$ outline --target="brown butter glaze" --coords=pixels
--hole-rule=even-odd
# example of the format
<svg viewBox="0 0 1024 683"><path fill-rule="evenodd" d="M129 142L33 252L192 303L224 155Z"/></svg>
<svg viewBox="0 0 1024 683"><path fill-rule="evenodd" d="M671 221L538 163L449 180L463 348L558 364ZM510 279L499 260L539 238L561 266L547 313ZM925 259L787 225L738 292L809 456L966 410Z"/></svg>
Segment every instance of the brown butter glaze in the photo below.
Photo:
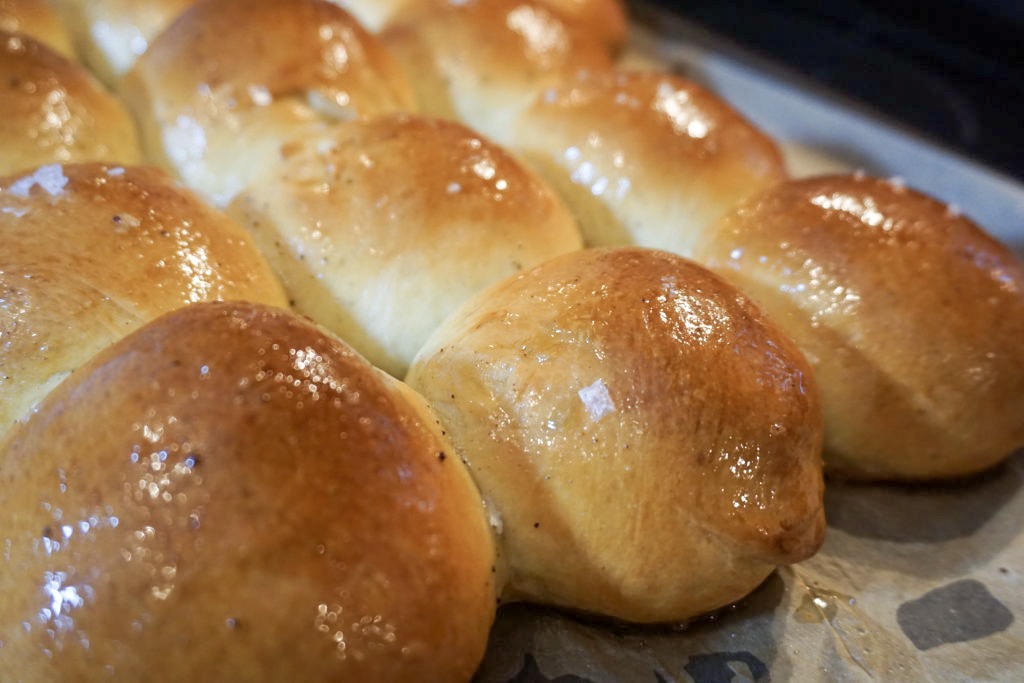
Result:
<svg viewBox="0 0 1024 683"><path fill-rule="evenodd" d="M199 304L162 317L102 353L50 396L38 415L0 450L4 551L0 559L0 677L4 680L224 680L467 681L481 658L494 611L494 550L477 492L419 397L371 366L344 345L297 316L254 304Z"/></svg>
<svg viewBox="0 0 1024 683"><path fill-rule="evenodd" d="M612 62L606 46L586 29L564 18L541 2L533 0L470 0L466 2L431 2L396 19L379 36L393 52L411 79L420 109L425 113L462 122L501 144L508 144L516 117L542 89L573 77L582 70L610 70Z"/></svg>
<svg viewBox="0 0 1024 683"><path fill-rule="evenodd" d="M141 158L134 122L124 106L83 67L28 36L0 31L0 149L0 175L6 175L52 162L101 161L137 163Z"/></svg>
<svg viewBox="0 0 1024 683"><path fill-rule="evenodd" d="M238 197L228 212L245 225L282 278L297 311L308 314L351 343L380 367L400 377L429 334L461 303L490 284L555 255L582 247L573 217L547 185L505 151L458 123L416 116L393 115L339 125L329 138L289 144L279 165Z"/></svg>
<svg viewBox="0 0 1024 683"><path fill-rule="evenodd" d="M407 381L431 402L497 513L512 576L508 594L636 621L683 620L740 598L756 586L776 566L812 555L822 540L821 410L807 364L793 344L733 288L701 267L667 253L629 248L586 250L559 257L490 289L446 321L413 363Z"/></svg>
<svg viewBox="0 0 1024 683"><path fill-rule="evenodd" d="M698 236L738 201L786 177L782 157L775 143L718 96L695 83L673 75L654 72L588 73L542 92L520 118L510 145L559 190L576 215L589 246L634 245L665 249L688 257Z"/></svg>
<svg viewBox="0 0 1024 683"><path fill-rule="evenodd" d="M257 172L275 163L281 145L289 140L313 136L328 122L415 109L412 91L404 74L381 43L341 8L325 0L300 0L284 3L273 0L202 0L189 8L157 38L126 77L122 91L140 124L146 151L152 161L172 170L196 191L222 206Z"/></svg>
<svg viewBox="0 0 1024 683"><path fill-rule="evenodd" d="M1020 260L957 211L900 183L865 176L831 176L783 183L746 202L725 218L698 249L697 258L725 275L762 304L803 348L815 369L825 404L827 464L837 473L867 478L928 479L970 474L990 466L1024 443L1024 271Z"/></svg>
<svg viewBox="0 0 1024 683"><path fill-rule="evenodd" d="M70 36L60 16L51 3L38 0L0 0L0 31L16 33L29 36L45 44L58 53L68 58L75 58Z"/></svg>
<svg viewBox="0 0 1024 683"><path fill-rule="evenodd" d="M183 12L158 40L159 48L144 55L145 71L160 79L161 95L171 101L194 99L202 90L224 97L233 107L255 106L252 87L262 87L271 98L314 90L340 108L364 108L369 112L411 103L404 80L394 73L395 65L381 45L344 10L325 0L301 0L283 3L275 0L200 0Z"/></svg>
<svg viewBox="0 0 1024 683"><path fill-rule="evenodd" d="M628 21L625 3L620 0L543 0L543 2L570 20L579 23L615 51L623 48L628 37Z"/></svg>
<svg viewBox="0 0 1024 683"><path fill-rule="evenodd" d="M139 167L125 167L93 163L42 167L31 173L0 179L0 369L0 384L5 398L0 404L0 435L21 418L61 379L106 346L164 312L199 301L242 298L285 307L286 299L279 283L242 228L174 184L160 171Z"/></svg>

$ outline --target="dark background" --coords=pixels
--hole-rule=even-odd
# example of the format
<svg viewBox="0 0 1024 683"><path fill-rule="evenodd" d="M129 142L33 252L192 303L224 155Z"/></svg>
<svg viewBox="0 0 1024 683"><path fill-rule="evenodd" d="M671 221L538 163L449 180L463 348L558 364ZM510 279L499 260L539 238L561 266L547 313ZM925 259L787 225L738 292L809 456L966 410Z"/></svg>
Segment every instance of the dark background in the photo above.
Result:
<svg viewBox="0 0 1024 683"><path fill-rule="evenodd" d="M667 8L740 46L860 102L926 136L1024 182L1024 0L999 2L977 0L956 3L940 0L910 5L871 0L814 3L807 1L765 2L747 1L727 3L708 0L642 0L645 4Z"/></svg>

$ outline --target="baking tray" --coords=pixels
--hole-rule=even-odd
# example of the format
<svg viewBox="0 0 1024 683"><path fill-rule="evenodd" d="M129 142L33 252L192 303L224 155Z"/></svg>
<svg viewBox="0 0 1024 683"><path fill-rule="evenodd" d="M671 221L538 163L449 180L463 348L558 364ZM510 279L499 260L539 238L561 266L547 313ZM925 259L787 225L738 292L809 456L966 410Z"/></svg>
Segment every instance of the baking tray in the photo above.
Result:
<svg viewBox="0 0 1024 683"><path fill-rule="evenodd" d="M476 677L477 683L674 682L719 683L747 681L1024 681L1024 592L1020 574L1024 571L1024 450L991 472L965 481L933 486L861 485L830 482L825 495L829 529L823 549L808 561L776 571L757 591L735 605L691 623L647 627L601 622L532 605L506 605L500 610L485 659ZM631 44L623 66L653 66L674 71L709 86L781 144L793 175L860 170L873 175L899 179L954 206L1024 256L1024 187L1019 182L929 140L839 94L825 90L661 8L633 2Z"/></svg>

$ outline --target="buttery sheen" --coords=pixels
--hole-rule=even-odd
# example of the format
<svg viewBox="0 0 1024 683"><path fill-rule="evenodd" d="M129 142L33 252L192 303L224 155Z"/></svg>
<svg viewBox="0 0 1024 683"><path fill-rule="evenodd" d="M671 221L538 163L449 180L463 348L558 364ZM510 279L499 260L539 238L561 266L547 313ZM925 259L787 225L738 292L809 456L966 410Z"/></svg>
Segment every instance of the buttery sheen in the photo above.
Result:
<svg viewBox="0 0 1024 683"><path fill-rule="evenodd" d="M665 252L635 248L579 250L550 260L481 294L445 322L414 362L406 381L429 400L501 521L500 540L512 574L505 598L535 600L638 622L683 620L737 600L758 585L776 566L804 559L820 546L824 530L820 403L806 361L792 343L733 287L700 266Z"/></svg>
<svg viewBox="0 0 1024 683"><path fill-rule="evenodd" d="M662 249L690 257L694 243L717 219L739 201L786 177L783 160L775 143L718 96L695 83L674 75L652 72L587 73L544 90L522 114L510 145L559 191L578 219L587 244L594 246L634 245Z"/></svg>
<svg viewBox="0 0 1024 683"><path fill-rule="evenodd" d="M127 680L468 681L482 656L495 608L495 555L478 493L419 398L308 321L286 312L252 304L207 303L190 306L163 317L105 350L48 398L40 413L0 450L0 677L4 681Z"/></svg>
<svg viewBox="0 0 1024 683"><path fill-rule="evenodd" d="M0 176L25 171L44 164L83 161L105 161L125 163L139 163L141 155L133 121L124 106L83 67L56 52L46 45L25 35L0 31L0 150Z"/></svg>
<svg viewBox="0 0 1024 683"><path fill-rule="evenodd" d="M400 377L432 331L464 301L491 284L556 255L581 248L582 241L571 214L548 186L507 152L461 124L421 116L387 115L338 125L329 137L288 145L282 163L241 194L228 209L246 227L283 280L296 310L311 316L348 341L378 366Z"/></svg>
<svg viewBox="0 0 1024 683"><path fill-rule="evenodd" d="M44 166L21 175L0 178L0 393L0 439L15 422L26 419L40 399L65 377L98 352L159 315L194 302L239 298L283 307L287 302L280 284L242 228L173 183L163 172L147 168L88 163Z"/></svg>
<svg viewBox="0 0 1024 683"><path fill-rule="evenodd" d="M826 418L826 463L833 473L875 479L936 479L967 475L991 467L1024 443L1024 262L955 210L896 181L852 174L783 182L737 206L707 235L697 249L697 258L727 277L760 303L805 351L821 387Z"/></svg>

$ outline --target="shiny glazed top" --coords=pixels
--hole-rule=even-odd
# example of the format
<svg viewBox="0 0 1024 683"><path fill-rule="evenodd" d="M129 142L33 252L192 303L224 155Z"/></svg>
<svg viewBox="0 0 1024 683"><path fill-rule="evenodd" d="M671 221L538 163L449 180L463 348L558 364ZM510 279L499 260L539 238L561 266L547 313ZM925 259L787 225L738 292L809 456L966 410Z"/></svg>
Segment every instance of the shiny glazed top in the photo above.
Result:
<svg viewBox="0 0 1024 683"><path fill-rule="evenodd" d="M164 108L208 106L232 110L266 106L278 97L316 97L325 110L336 112L340 118L413 108L413 99L405 78L383 46L342 8L326 0L201 0L185 10L153 43L136 65L139 77L149 82L148 94Z"/></svg>
<svg viewBox="0 0 1024 683"><path fill-rule="evenodd" d="M213 303L192 305L161 318L103 352L49 397L39 414L0 449L0 525L4 549L0 563L0 680L81 680L452 681L468 681L481 658L494 612L494 553L477 492L418 397L305 320L284 311L248 304Z"/></svg>
<svg viewBox="0 0 1024 683"><path fill-rule="evenodd" d="M551 189L505 151L458 123L415 116L393 115L339 125L330 138L291 143L283 150L284 160L237 199L228 212L246 226L282 278L296 310L311 316L352 344L378 366L401 378L415 353L444 318L468 298L490 284L555 255L582 247L574 219Z"/></svg>
<svg viewBox="0 0 1024 683"><path fill-rule="evenodd" d="M610 70L612 62L608 47L583 27L566 19L538 0L469 0L464 2L425 3L396 19L379 35L402 65L414 86L420 110L428 114L461 121L499 143L507 143L517 115L541 89L573 77L582 70Z"/></svg>
<svg viewBox="0 0 1024 683"><path fill-rule="evenodd" d="M628 32L627 10L622 0L541 0L569 19L579 23L615 50L622 48L627 40Z"/></svg>
<svg viewBox="0 0 1024 683"><path fill-rule="evenodd" d="M954 209L894 181L855 174L789 181L760 194L728 214L698 249L698 258L726 275L762 304L809 354L825 398L829 464L837 471L865 477L930 478L952 476L983 470L1024 443L1024 266L1015 255Z"/></svg>
<svg viewBox="0 0 1024 683"><path fill-rule="evenodd" d="M284 306L287 302L279 282L240 226L172 183L162 172L142 167L123 167L92 163L45 166L24 175L0 179L0 377L0 435L8 429L60 380L104 347L158 315L190 303L221 299L246 299Z"/></svg>
<svg viewBox="0 0 1024 683"><path fill-rule="evenodd" d="M70 58L74 56L74 52L69 34L59 15L50 2L45 2L38 0L0 0L0 31L25 34L46 44L59 53Z"/></svg>
<svg viewBox="0 0 1024 683"><path fill-rule="evenodd" d="M718 96L694 83L674 75L651 72L596 72L543 91L521 117L511 144L564 194L578 217L589 245L636 245L664 249L687 256L700 233L740 200L786 177L782 157L775 143Z"/></svg>
<svg viewBox="0 0 1024 683"><path fill-rule="evenodd" d="M819 547L824 532L820 405L806 362L792 343L735 289L708 271L677 256L649 249L589 249L558 257L486 291L446 321L413 363L407 381L431 402L482 489L502 518L503 540L512 571L512 590L519 595L636 621L685 619L735 600L757 585L775 565L804 559Z"/></svg>
<svg viewBox="0 0 1024 683"><path fill-rule="evenodd" d="M317 137L334 122L414 108L412 92L405 77L384 48L343 9L324 0L273 1L211 0L196 3L157 39L125 79L121 93L137 118L148 158L179 176L188 186L216 206L224 207L261 172L279 163L282 146L290 140Z"/></svg>
<svg viewBox="0 0 1024 683"><path fill-rule="evenodd" d="M60 55L44 44L27 36L0 31L0 149L0 175L7 175L48 163L80 161L114 161L124 163L137 163L141 158L134 123L122 104L112 95L82 66Z"/></svg>
<svg viewBox="0 0 1024 683"><path fill-rule="evenodd" d="M564 17L583 26L613 49L622 48L627 36L627 25L626 10L621 0L540 0L541 4L551 7ZM448 0L333 0L338 4L347 9L369 30L377 32L393 22L401 22L405 17L431 5L444 5Z"/></svg>

